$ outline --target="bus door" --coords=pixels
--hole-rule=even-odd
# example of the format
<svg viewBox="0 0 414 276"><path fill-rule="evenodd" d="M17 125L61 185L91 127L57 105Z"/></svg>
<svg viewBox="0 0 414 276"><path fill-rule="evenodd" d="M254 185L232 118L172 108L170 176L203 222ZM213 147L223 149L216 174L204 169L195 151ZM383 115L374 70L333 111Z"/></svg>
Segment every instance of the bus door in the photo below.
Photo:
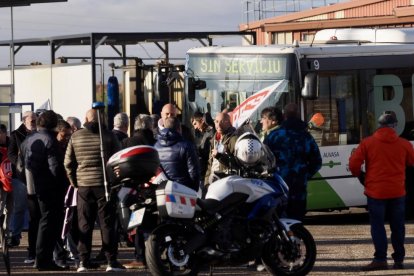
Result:
<svg viewBox="0 0 414 276"><path fill-rule="evenodd" d="M348 166L349 158L353 150L359 142L360 137L359 133L360 129L358 77L357 71L326 71L322 72L318 72L318 97L314 100L304 100L304 117L307 121L309 131L319 146L322 158L322 166L319 171L308 184L308 197L307 210L314 210L341 209L351 206L362 206L366 204L366 199L363 195L363 187L359 184L357 179L350 174Z"/></svg>

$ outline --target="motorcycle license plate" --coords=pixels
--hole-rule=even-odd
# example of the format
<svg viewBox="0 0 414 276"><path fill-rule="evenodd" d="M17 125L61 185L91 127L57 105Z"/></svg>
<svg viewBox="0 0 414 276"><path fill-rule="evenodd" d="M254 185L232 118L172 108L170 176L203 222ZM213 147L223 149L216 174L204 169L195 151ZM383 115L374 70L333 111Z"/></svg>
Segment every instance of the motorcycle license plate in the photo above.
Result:
<svg viewBox="0 0 414 276"><path fill-rule="evenodd" d="M145 207L140 209L139 209L131 213L131 214L128 225L128 229L131 229L136 227L142 224L145 212Z"/></svg>

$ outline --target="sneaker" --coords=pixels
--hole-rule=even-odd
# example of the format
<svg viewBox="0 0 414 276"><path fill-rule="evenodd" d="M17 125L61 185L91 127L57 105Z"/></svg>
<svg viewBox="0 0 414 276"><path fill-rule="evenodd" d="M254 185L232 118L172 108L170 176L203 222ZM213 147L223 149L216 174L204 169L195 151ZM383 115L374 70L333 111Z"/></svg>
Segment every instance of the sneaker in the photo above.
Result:
<svg viewBox="0 0 414 276"><path fill-rule="evenodd" d="M77 272L86 272L90 269L94 269L99 268L100 265L96 263L94 263L87 261L81 261L80 260L79 265L77 269Z"/></svg>
<svg viewBox="0 0 414 276"><path fill-rule="evenodd" d="M142 269L146 268L146 265L141 261L135 260L129 263L125 264L124 263L125 268L130 269Z"/></svg>
<svg viewBox="0 0 414 276"><path fill-rule="evenodd" d="M266 268L265 267L263 264L258 264L256 268L256 269L258 272L262 272L265 271Z"/></svg>
<svg viewBox="0 0 414 276"><path fill-rule="evenodd" d="M376 261L372 261L371 263L367 265L362 267L361 270L362 271L370 271L383 270L387 270L388 268L387 262L385 261L379 261L381 262Z"/></svg>
<svg viewBox="0 0 414 276"><path fill-rule="evenodd" d="M82 263L84 262L80 262L78 268L77 267L77 272L87 272L88 270L88 268Z"/></svg>
<svg viewBox="0 0 414 276"><path fill-rule="evenodd" d="M106 269L106 272L121 272L126 270L126 269L122 264L117 261L116 261L109 263Z"/></svg>
<svg viewBox="0 0 414 276"><path fill-rule="evenodd" d="M256 261L249 261L247 264L247 268L252 268L256 266Z"/></svg>
<svg viewBox="0 0 414 276"><path fill-rule="evenodd" d="M404 269L404 265L403 262L395 262L393 266L393 269Z"/></svg>
<svg viewBox="0 0 414 276"><path fill-rule="evenodd" d="M35 262L35 257L29 256L28 257L28 258L24 260L24 263L27 264L34 264Z"/></svg>

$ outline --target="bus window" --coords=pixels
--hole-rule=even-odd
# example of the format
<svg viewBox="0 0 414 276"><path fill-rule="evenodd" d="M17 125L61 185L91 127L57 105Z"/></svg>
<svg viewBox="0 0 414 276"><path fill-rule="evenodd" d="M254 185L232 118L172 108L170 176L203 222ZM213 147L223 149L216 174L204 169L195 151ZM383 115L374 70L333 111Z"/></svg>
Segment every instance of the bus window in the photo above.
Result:
<svg viewBox="0 0 414 276"><path fill-rule="evenodd" d="M412 69L406 69L396 68L398 69L377 70L372 77L372 93L369 94L367 101L367 111L369 115L368 128L368 135L371 135L378 127L377 119L383 111L393 111L397 114L398 123L395 129L398 135L409 140L414 140L414 133L413 90L412 92L413 73Z"/></svg>
<svg viewBox="0 0 414 276"><path fill-rule="evenodd" d="M357 122L357 108L355 108L356 96L357 98L356 85L357 81L355 73L343 72L339 75L334 72L319 72L319 97L315 100L305 100L306 105L305 117L308 121L309 131L313 136L318 145L323 146L328 146L352 144L359 142L359 128Z"/></svg>

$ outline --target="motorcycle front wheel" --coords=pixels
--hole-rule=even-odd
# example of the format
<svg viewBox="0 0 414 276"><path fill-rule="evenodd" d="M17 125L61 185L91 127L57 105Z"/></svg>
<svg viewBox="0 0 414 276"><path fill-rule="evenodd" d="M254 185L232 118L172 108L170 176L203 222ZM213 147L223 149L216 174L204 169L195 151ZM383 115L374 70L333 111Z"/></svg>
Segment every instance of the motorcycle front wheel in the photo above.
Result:
<svg viewBox="0 0 414 276"><path fill-rule="evenodd" d="M292 242L281 241L280 239L276 239L266 245L263 252L262 259L263 263L268 271L274 275L307 275L313 268L316 258L317 251L316 250L316 245L312 235L302 224L296 224L290 227L292 232L291 238Z"/></svg>
<svg viewBox="0 0 414 276"><path fill-rule="evenodd" d="M149 237L146 242L146 252L145 250L147 265L152 275L163 276L178 275L182 276L191 275L197 275L199 265L195 255L189 254L185 254L183 248L188 241L187 238L185 229L174 224L169 225L167 224L155 230Z"/></svg>

